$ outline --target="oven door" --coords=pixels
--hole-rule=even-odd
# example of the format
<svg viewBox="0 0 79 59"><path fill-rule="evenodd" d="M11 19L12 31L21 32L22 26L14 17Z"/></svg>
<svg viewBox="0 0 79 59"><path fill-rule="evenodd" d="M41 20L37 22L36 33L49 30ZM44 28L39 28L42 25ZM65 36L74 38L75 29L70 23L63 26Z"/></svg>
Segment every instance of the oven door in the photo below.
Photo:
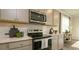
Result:
<svg viewBox="0 0 79 59"><path fill-rule="evenodd" d="M52 46L52 37L49 38L37 39L33 41L33 50L47 50L51 48Z"/></svg>
<svg viewBox="0 0 79 59"><path fill-rule="evenodd" d="M42 41L42 49L45 50L51 50L52 48L52 37L48 38L44 38Z"/></svg>
<svg viewBox="0 0 79 59"><path fill-rule="evenodd" d="M33 40L33 50L41 50L42 48L42 41L40 40Z"/></svg>

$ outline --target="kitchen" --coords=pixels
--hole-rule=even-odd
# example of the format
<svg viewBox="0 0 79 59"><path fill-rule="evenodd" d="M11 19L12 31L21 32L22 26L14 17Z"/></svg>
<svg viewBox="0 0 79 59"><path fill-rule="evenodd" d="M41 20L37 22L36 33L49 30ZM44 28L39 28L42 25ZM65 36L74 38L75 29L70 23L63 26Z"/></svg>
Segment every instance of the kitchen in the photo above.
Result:
<svg viewBox="0 0 79 59"><path fill-rule="evenodd" d="M71 23L70 23L67 25L68 27L69 28L65 27L66 28L64 31L63 28L63 22L61 21L65 15L66 17L67 15L67 19L71 20L71 16L61 10L57 9L0 9L0 50L64 50L68 47L65 48L64 45L65 45L64 40L65 42L64 37L65 33L66 29L68 32L70 32L72 28L71 27ZM65 41L69 41L69 39L65 38L68 39Z"/></svg>

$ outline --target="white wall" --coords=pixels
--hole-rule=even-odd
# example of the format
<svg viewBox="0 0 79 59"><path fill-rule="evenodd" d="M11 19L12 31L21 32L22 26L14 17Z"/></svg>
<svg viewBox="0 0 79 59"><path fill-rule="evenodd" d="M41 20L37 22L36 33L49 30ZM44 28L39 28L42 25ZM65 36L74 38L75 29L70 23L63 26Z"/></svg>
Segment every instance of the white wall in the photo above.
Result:
<svg viewBox="0 0 79 59"><path fill-rule="evenodd" d="M77 40L75 39L79 40L79 16L74 16L76 17L72 17L72 39L74 39Z"/></svg>

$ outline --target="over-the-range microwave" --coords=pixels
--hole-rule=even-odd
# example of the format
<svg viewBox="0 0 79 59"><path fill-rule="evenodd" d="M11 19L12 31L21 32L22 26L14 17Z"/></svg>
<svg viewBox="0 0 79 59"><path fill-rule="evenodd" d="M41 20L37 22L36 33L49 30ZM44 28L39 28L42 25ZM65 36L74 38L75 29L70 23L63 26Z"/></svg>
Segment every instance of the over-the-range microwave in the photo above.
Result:
<svg viewBox="0 0 79 59"><path fill-rule="evenodd" d="M29 22L32 23L45 24L46 22L46 15L43 13L38 12L40 11L30 10L29 11L29 17L30 15L29 19L30 17Z"/></svg>

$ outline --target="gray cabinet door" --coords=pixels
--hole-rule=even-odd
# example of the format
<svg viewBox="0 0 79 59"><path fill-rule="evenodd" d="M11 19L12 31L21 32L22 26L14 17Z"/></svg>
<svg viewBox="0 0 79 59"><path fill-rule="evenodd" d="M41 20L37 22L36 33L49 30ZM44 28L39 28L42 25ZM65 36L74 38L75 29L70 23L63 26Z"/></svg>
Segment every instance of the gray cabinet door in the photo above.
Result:
<svg viewBox="0 0 79 59"><path fill-rule="evenodd" d="M0 50L8 50L8 44L0 44Z"/></svg>
<svg viewBox="0 0 79 59"><path fill-rule="evenodd" d="M9 49L14 49L20 47L31 45L32 45L32 40L28 40L24 41L21 41L17 42L9 43Z"/></svg>
<svg viewBox="0 0 79 59"><path fill-rule="evenodd" d="M60 12L59 12L56 10L54 10L54 25L58 25L57 26L59 25L60 17Z"/></svg>
<svg viewBox="0 0 79 59"><path fill-rule="evenodd" d="M47 9L46 12L47 20L46 24L49 25L53 25L53 10L51 9Z"/></svg>
<svg viewBox="0 0 79 59"><path fill-rule="evenodd" d="M28 45L30 46L26 46L14 49L12 50L32 50L32 45Z"/></svg>
<svg viewBox="0 0 79 59"><path fill-rule="evenodd" d="M60 27L60 20L61 22L60 17L60 12L59 12L56 10L54 10L54 21L53 22L55 27L54 27L56 31L57 29L57 33L59 33Z"/></svg>
<svg viewBox="0 0 79 59"><path fill-rule="evenodd" d="M60 34L59 36L59 40L58 49L63 49L64 45L64 41L63 34Z"/></svg>
<svg viewBox="0 0 79 59"><path fill-rule="evenodd" d="M29 20L29 10L27 9L17 9L17 19L18 21L27 22L28 24Z"/></svg>
<svg viewBox="0 0 79 59"><path fill-rule="evenodd" d="M52 50L58 50L58 35L54 35L53 37L52 44Z"/></svg>
<svg viewBox="0 0 79 59"><path fill-rule="evenodd" d="M1 9L1 17L0 18L3 20L16 20L16 9Z"/></svg>

